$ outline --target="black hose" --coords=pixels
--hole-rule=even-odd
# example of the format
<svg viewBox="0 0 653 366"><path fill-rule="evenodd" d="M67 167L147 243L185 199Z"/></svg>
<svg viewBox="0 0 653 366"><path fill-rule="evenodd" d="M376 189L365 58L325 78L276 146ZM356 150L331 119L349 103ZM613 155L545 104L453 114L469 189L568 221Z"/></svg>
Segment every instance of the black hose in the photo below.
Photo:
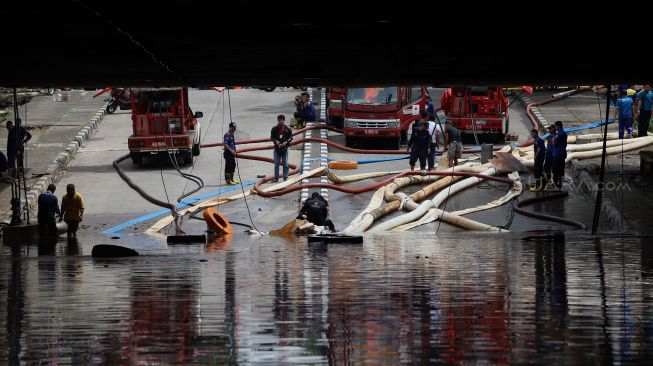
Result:
<svg viewBox="0 0 653 366"><path fill-rule="evenodd" d="M191 212L189 216L190 218L198 220L205 221L203 217L198 216L197 213L206 209L201 207ZM246 227L252 230L254 230L253 226L245 223L236 222L232 221L229 221L230 224L235 225Z"/></svg>
<svg viewBox="0 0 653 366"><path fill-rule="evenodd" d="M563 191L562 192L544 195L542 196L530 198L522 201L518 201L514 207L514 211L526 216L544 220L556 222L572 226L582 230L586 229L586 227L583 223L565 218L548 215L543 214L525 210L520 207L537 202L567 197L569 192Z"/></svg>
<svg viewBox="0 0 653 366"><path fill-rule="evenodd" d="M113 161L113 166L116 171L124 182L128 184L128 186L134 190L145 199L149 202L158 206L165 208L170 209L173 217L175 219L176 229L177 232L182 232L179 226L177 221L178 215L175 205L168 202L165 202L155 198L147 193L140 187L133 182L120 167L119 164L126 159L130 158L130 154L127 154Z"/></svg>

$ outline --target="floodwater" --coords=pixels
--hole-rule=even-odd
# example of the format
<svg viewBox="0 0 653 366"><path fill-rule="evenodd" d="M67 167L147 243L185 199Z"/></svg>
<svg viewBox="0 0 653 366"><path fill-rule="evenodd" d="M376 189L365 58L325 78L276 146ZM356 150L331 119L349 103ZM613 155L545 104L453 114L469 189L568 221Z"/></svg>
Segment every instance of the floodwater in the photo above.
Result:
<svg viewBox="0 0 653 366"><path fill-rule="evenodd" d="M653 359L653 249L650 239L610 237L599 240L572 235L554 240L526 241L519 236L491 235L405 233L366 238L364 245L309 245L305 239L253 238L238 234L231 242L217 241L204 245L179 246L134 258L100 260L89 257L93 243L68 244L60 241L52 253L32 247L0 246L0 364L112 365L119 364L362 364L379 365L443 363L450 364L488 363L587 364L643 364Z"/></svg>

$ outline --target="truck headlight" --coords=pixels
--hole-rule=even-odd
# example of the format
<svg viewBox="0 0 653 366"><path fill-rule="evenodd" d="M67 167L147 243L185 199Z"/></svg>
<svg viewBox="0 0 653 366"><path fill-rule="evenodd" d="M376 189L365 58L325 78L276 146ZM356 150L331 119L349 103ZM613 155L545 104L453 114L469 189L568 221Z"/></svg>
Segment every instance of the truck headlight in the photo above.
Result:
<svg viewBox="0 0 653 366"><path fill-rule="evenodd" d="M352 121L348 119L345 119L345 127L354 128L358 127L357 126L356 122Z"/></svg>
<svg viewBox="0 0 653 366"><path fill-rule="evenodd" d="M398 122L390 122L387 124L387 128L394 129L398 128L399 127Z"/></svg>

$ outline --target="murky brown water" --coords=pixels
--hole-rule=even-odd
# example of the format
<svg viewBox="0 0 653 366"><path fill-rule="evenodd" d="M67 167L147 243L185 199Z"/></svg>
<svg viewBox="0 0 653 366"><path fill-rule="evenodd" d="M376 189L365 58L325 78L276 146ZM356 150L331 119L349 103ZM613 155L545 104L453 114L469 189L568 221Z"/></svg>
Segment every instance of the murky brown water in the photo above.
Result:
<svg viewBox="0 0 653 366"><path fill-rule="evenodd" d="M98 260L88 257L92 244L69 245L60 241L52 257L29 247L0 247L0 360L2 364L312 364L390 364L547 363L562 364L648 363L653 357L653 246L648 239L605 239L600 242L567 237L566 242L531 242L497 236L435 237L431 234L409 234L369 238L364 245L308 245L305 240L237 237L231 244L216 243L175 248L165 255L150 255L120 260Z"/></svg>

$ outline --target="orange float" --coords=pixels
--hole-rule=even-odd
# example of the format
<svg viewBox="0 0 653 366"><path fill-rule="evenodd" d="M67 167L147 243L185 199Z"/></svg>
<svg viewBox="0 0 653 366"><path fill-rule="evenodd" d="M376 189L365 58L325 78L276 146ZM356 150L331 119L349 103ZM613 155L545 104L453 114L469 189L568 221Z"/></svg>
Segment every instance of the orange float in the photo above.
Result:
<svg viewBox="0 0 653 366"><path fill-rule="evenodd" d="M233 233L233 229L231 225L227 219L218 211L214 208L206 208L203 213L203 217L206 222L209 229L219 235L228 235Z"/></svg>
<svg viewBox="0 0 653 366"><path fill-rule="evenodd" d="M358 164L356 161L338 160L336 161L330 161L328 165L329 169L340 170L351 170L356 169L358 168Z"/></svg>

